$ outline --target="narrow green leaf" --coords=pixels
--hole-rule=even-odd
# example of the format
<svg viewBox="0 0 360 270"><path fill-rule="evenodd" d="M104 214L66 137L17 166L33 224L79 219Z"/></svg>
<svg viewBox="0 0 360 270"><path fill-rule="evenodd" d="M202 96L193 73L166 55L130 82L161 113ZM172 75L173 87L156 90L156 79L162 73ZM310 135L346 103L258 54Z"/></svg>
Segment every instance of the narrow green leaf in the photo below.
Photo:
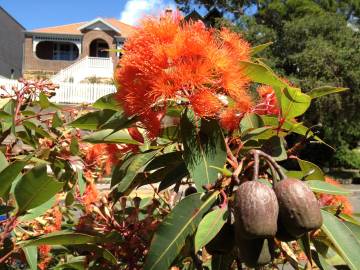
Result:
<svg viewBox="0 0 360 270"><path fill-rule="evenodd" d="M307 96L308 95L313 99L330 94L335 93L346 91L349 89L347 88L337 87L327 86L323 86L318 88L313 89L309 92L307 92Z"/></svg>
<svg viewBox="0 0 360 270"><path fill-rule="evenodd" d="M24 167L26 166L27 162L23 161L16 161L10 164L10 165L0 172L0 197L4 197L7 193L9 190L13 182L18 176Z"/></svg>
<svg viewBox="0 0 360 270"><path fill-rule="evenodd" d="M184 159L190 175L199 191L203 189L203 185L215 182L219 172L213 167L223 167L226 160L226 150L224 138L221 129L216 120L211 120L209 121L202 119L200 123L200 130L198 130L194 122L194 115L189 111L183 114L180 125L181 127L181 135L184 146Z"/></svg>
<svg viewBox="0 0 360 270"><path fill-rule="evenodd" d="M80 150L79 147L78 139L74 137L71 138L70 146L70 150L71 154L75 156L78 155Z"/></svg>
<svg viewBox="0 0 360 270"><path fill-rule="evenodd" d="M195 247L195 251L197 251L201 248L203 247L213 239L221 229L226 222L228 217L228 213L227 208L218 208L206 214L199 224L197 231L195 235L194 245Z"/></svg>
<svg viewBox="0 0 360 270"><path fill-rule="evenodd" d="M59 112L57 112L53 115L52 122L52 128L57 128L63 125L64 123L61 118Z"/></svg>
<svg viewBox="0 0 360 270"><path fill-rule="evenodd" d="M261 44L257 46L251 48L251 55L253 56L264 50L268 47L273 44L273 42L269 42L267 43Z"/></svg>
<svg viewBox="0 0 360 270"><path fill-rule="evenodd" d="M77 170L77 182L79 189L80 195L82 196L84 194L86 186L86 183L83 176L83 171L81 170Z"/></svg>
<svg viewBox="0 0 360 270"><path fill-rule="evenodd" d="M47 175L47 171L46 166L39 166L32 169L22 177L15 187L14 192L15 198L18 205L18 211L21 215L28 210L36 207L46 202L58 192L62 189L63 183L58 182L54 178Z"/></svg>
<svg viewBox="0 0 360 270"><path fill-rule="evenodd" d="M43 235L34 239L32 239L22 242L22 246L26 247L30 246L49 245L77 245L81 244L94 243L98 242L99 238L98 240L95 236L79 233L75 233L70 231L60 231L56 232Z"/></svg>
<svg viewBox="0 0 360 270"><path fill-rule="evenodd" d="M114 132L114 130L108 129L104 130L102 130L83 137L83 141L89 142L92 143L117 143L134 144L138 145L140 143L139 142L133 139L126 130L122 130Z"/></svg>
<svg viewBox="0 0 360 270"><path fill-rule="evenodd" d="M336 248L340 256L344 259L347 264L352 270L356 270L360 269L360 258L359 254L360 250L360 243L353 231L343 222L337 218L333 215L327 212L322 210L323 222L322 229L327 236Z"/></svg>
<svg viewBox="0 0 360 270"><path fill-rule="evenodd" d="M100 111L97 111L88 113L78 118L69 124L70 126L87 130L96 130L103 124L108 121L109 118L113 116L113 115L118 112L111 110L104 110Z"/></svg>
<svg viewBox="0 0 360 270"><path fill-rule="evenodd" d="M157 151L153 151L145 153L137 154L128 167L127 167L125 176L121 179L119 184L118 185L117 190L122 193L126 191L127 189L131 184L135 178L135 176L139 173L143 171L146 165L157 153Z"/></svg>
<svg viewBox="0 0 360 270"><path fill-rule="evenodd" d="M305 180L318 180L325 181L325 176L321 169L316 165L308 161L297 159L299 165L304 175L306 175L310 172L312 171L314 172L306 177L305 176Z"/></svg>
<svg viewBox="0 0 360 270"><path fill-rule="evenodd" d="M215 192L202 198L200 193L195 193L184 198L163 221L158 228L152 240L149 252L145 261L144 270L167 269L176 257L184 245L187 237L194 233L202 217L215 201L219 193Z"/></svg>
<svg viewBox="0 0 360 270"><path fill-rule="evenodd" d="M301 90L297 88L290 87L286 87L283 91L282 95L281 96L281 106L282 116L286 118L286 119L290 119L301 115L305 113L309 107L311 102L311 98L307 95L301 92Z"/></svg>
<svg viewBox="0 0 360 270"><path fill-rule="evenodd" d="M30 247L23 247L22 249L25 255L27 261L29 265L31 270L37 270L37 264L38 254L37 247L33 246L28 246Z"/></svg>
<svg viewBox="0 0 360 270"><path fill-rule="evenodd" d="M310 187L313 192L318 193L322 193L336 195L344 195L346 196L351 194L352 193L347 190L342 188L331 184L324 181L316 180L308 180L310 181L306 181L306 182Z"/></svg>
<svg viewBox="0 0 360 270"><path fill-rule="evenodd" d="M115 97L115 93L113 93L104 96L95 101L95 102L93 105L94 108L100 109L105 110L103 109L108 109L118 111L122 111L121 105L116 101Z"/></svg>
<svg viewBox="0 0 360 270"><path fill-rule="evenodd" d="M283 82L280 78L276 76L274 72L268 67L262 64L258 64L250 62L241 61L240 66L244 68L245 75L247 76L254 82L265 84L281 88L281 89L287 86L287 84Z"/></svg>

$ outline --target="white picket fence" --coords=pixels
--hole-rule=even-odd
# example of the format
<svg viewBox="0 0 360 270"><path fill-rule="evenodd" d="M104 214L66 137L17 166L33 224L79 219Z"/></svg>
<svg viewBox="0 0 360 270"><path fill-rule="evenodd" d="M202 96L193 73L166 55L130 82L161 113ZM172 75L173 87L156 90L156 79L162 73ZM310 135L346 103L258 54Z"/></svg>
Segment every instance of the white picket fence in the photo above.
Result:
<svg viewBox="0 0 360 270"><path fill-rule="evenodd" d="M73 83L58 83L59 87L56 91L56 95L50 99L52 102L60 104L71 104L92 103L101 97L108 94L113 93L117 90L114 85L102 84L95 84ZM16 80L4 79L0 79L0 86L4 86L7 90L11 91L12 87L16 87L21 88L23 85ZM3 92L3 90L0 91Z"/></svg>
<svg viewBox="0 0 360 270"><path fill-rule="evenodd" d="M114 67L112 58L91 57L87 56L82 59L69 66L62 70L51 78L52 81L57 83L62 82L68 82L70 81L74 83L78 83L85 79L90 77L109 78L113 78L113 71Z"/></svg>

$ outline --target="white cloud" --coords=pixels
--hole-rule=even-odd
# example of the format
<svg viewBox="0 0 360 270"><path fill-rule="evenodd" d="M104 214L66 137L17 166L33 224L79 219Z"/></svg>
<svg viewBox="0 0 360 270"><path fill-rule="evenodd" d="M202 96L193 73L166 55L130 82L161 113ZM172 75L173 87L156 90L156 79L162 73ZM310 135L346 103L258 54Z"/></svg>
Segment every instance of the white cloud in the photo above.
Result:
<svg viewBox="0 0 360 270"><path fill-rule="evenodd" d="M176 5L167 0L148 0L150 1L142 0L128 0L120 16L120 21L132 25L136 25L142 17L149 15L159 15L165 8L170 7L174 10Z"/></svg>

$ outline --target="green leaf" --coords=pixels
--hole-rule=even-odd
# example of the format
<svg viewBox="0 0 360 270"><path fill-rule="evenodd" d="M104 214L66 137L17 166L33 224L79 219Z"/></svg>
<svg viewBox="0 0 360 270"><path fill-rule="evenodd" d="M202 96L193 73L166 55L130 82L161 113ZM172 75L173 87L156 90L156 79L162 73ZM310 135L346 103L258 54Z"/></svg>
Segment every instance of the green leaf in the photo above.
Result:
<svg viewBox="0 0 360 270"><path fill-rule="evenodd" d="M191 194L183 199L172 211L159 226L152 240L149 252L145 261L144 270L168 269L181 250L185 243L186 238L190 235L194 233L204 214L210 208L217 198L218 192L214 192L208 196L201 197L200 193Z"/></svg>
<svg viewBox="0 0 360 270"><path fill-rule="evenodd" d="M81 170L77 170L77 182L79 189L80 195L82 196L84 194L86 186L86 183L83 176L83 171Z"/></svg>
<svg viewBox="0 0 360 270"><path fill-rule="evenodd" d="M312 91L307 92L307 96L308 95L313 99L330 94L335 93L346 91L349 89L347 88L337 87L327 86L323 86L318 88L317 88L310 90Z"/></svg>
<svg viewBox="0 0 360 270"><path fill-rule="evenodd" d="M195 247L195 251L197 251L203 247L213 239L218 233L226 222L228 217L228 213L227 208L218 208L206 214L199 224L197 231L195 235L194 245Z"/></svg>
<svg viewBox="0 0 360 270"><path fill-rule="evenodd" d="M114 132L114 131L110 129L105 129L107 130L102 130L83 137L83 141L89 142L92 143L117 143L134 144L138 145L140 143L139 142L133 139L126 130L122 130Z"/></svg>
<svg viewBox="0 0 360 270"><path fill-rule="evenodd" d="M174 151L176 152L171 152L159 155L160 156L157 156L147 165L145 170L148 171L160 168L167 166L169 166L169 164L179 163L183 162L182 156L182 152L180 151Z"/></svg>
<svg viewBox="0 0 360 270"><path fill-rule="evenodd" d="M15 198L18 205L18 213L21 214L28 210L36 207L46 202L58 192L62 189L63 183L58 182L54 178L47 175L47 171L46 166L39 166L35 167L23 176L17 184L14 191Z"/></svg>
<svg viewBox="0 0 360 270"><path fill-rule="evenodd" d="M261 128L264 126L264 123L261 117L258 115L254 113L252 113L244 116L240 123L241 132L246 132L247 130L251 130Z"/></svg>
<svg viewBox="0 0 360 270"><path fill-rule="evenodd" d="M129 166L128 166L126 170L126 174L124 176L120 181L120 182L117 187L117 189L120 193L125 192L132 183L135 178L137 174L143 171L146 165L157 153L157 151L152 151L150 152L137 154L134 158Z"/></svg>
<svg viewBox="0 0 360 270"><path fill-rule="evenodd" d="M98 99L93 105L94 108L101 109L108 109L118 111L122 111L121 105L116 101L115 96L117 94L113 93L104 96Z"/></svg>
<svg viewBox="0 0 360 270"><path fill-rule="evenodd" d="M94 243L98 242L99 238L98 240L95 236L79 233L75 233L70 231L56 231L58 232L50 233L41 236L34 239L31 239L21 243L24 247L32 246L47 245L77 245L81 244Z"/></svg>
<svg viewBox="0 0 360 270"><path fill-rule="evenodd" d="M352 193L347 190L342 188L331 184L324 181L316 180L308 180L310 181L306 181L306 182L310 187L313 192L318 193L322 193L336 195L343 195L347 196L351 194Z"/></svg>
<svg viewBox="0 0 360 270"><path fill-rule="evenodd" d="M257 54L262 51L268 47L273 44L273 42L269 42L267 43L261 44L257 46L251 48L251 55L253 56Z"/></svg>
<svg viewBox="0 0 360 270"><path fill-rule="evenodd" d="M39 104L41 108L42 109L46 109L50 107L51 103L46 95L42 92L40 92L39 97Z"/></svg>
<svg viewBox="0 0 360 270"><path fill-rule="evenodd" d="M243 133L241 137L243 141L252 140L258 141L259 140L266 140L276 135L276 131L270 127L263 127L259 128L253 129Z"/></svg>
<svg viewBox="0 0 360 270"><path fill-rule="evenodd" d="M10 98L1 98L0 101L0 109L1 109L12 99Z"/></svg>
<svg viewBox="0 0 360 270"><path fill-rule="evenodd" d="M335 268L330 265L326 262L326 260L320 253L316 252L313 250L311 250L312 257L316 264L320 269L321 270L334 270Z"/></svg>
<svg viewBox="0 0 360 270"><path fill-rule="evenodd" d="M264 84L281 88L281 89L287 86L287 84L285 83L278 77L275 74L270 68L262 64L258 64L250 62L241 61L240 66L244 68L244 71L245 75L251 79L251 81Z"/></svg>
<svg viewBox="0 0 360 270"><path fill-rule="evenodd" d="M167 171L168 172L164 175L162 180L159 186L158 190L161 191L180 181L185 177L189 175L189 173L186 166L184 162L180 162L182 163L178 163L173 166L171 170Z"/></svg>
<svg viewBox="0 0 360 270"><path fill-rule="evenodd" d="M68 259L66 263L61 263L52 268L54 270L70 270L68 269L75 270L85 270L85 267L87 260L86 256L76 256L78 257L73 257L70 259Z"/></svg>
<svg viewBox="0 0 360 270"><path fill-rule="evenodd" d="M308 174L309 172L314 171L313 173L306 177L305 176L305 180L318 180L325 181L325 176L321 169L316 165L308 161L297 159L299 165L304 175Z"/></svg>
<svg viewBox="0 0 360 270"><path fill-rule="evenodd" d="M333 244L341 257L344 259L347 264L352 270L356 270L360 269L360 258L359 254L360 248L360 243L353 231L343 222L341 221L333 215L327 212L322 210L323 222L322 230Z"/></svg>
<svg viewBox="0 0 360 270"><path fill-rule="evenodd" d="M285 139L277 136L274 136L269 139L265 141L262 147L262 151L263 151L271 156L277 161L281 161L287 159L287 155L286 150L284 144Z"/></svg>
<svg viewBox="0 0 360 270"><path fill-rule="evenodd" d="M34 123L30 121L23 121L23 126L31 130L36 131L34 132L42 137L45 137L51 139L52 139L51 135L47 132L40 126L38 126Z"/></svg>
<svg viewBox="0 0 360 270"><path fill-rule="evenodd" d="M24 167L26 166L27 162L23 161L16 161L10 164L10 165L0 172L0 197L3 197L8 193L11 186L13 182L18 176L21 172Z"/></svg>
<svg viewBox="0 0 360 270"><path fill-rule="evenodd" d="M23 222L31 220L36 218L42 215L54 205L55 205L56 201L56 196L54 196L44 203L32 209L27 211L27 213L19 218L20 221Z"/></svg>
<svg viewBox="0 0 360 270"><path fill-rule="evenodd" d="M53 115L52 122L52 128L56 128L62 126L64 123L60 117L60 116L59 112L57 112Z"/></svg>
<svg viewBox="0 0 360 270"><path fill-rule="evenodd" d="M79 146L78 139L74 137L71 138L70 146L70 150L71 154L75 156L79 154L80 150L79 152Z"/></svg>
<svg viewBox="0 0 360 270"><path fill-rule="evenodd" d="M281 104L282 116L286 118L287 119L293 118L301 115L305 113L309 107L311 102L311 98L307 95L301 92L301 90L297 88L290 87L286 87L283 91L283 92L281 96Z"/></svg>
<svg viewBox="0 0 360 270"><path fill-rule="evenodd" d="M29 265L31 270L37 270L37 264L38 254L37 247L33 246L28 246L30 247L23 247L22 249L25 255L27 261Z"/></svg>
<svg viewBox="0 0 360 270"><path fill-rule="evenodd" d="M101 111L97 111L88 113L78 118L69 124L71 126L77 128L88 130L96 130L102 125L105 123L117 112L112 110L103 110Z"/></svg>
<svg viewBox="0 0 360 270"><path fill-rule="evenodd" d="M203 185L212 183L218 178L218 171L213 167L223 167L226 160L226 150L224 138L221 129L216 120L211 120L209 121L202 119L200 125L200 130L198 131L194 122L194 115L189 111L183 114L180 125L181 127L181 135L184 146L184 160L192 179L199 190L203 190Z"/></svg>
<svg viewBox="0 0 360 270"><path fill-rule="evenodd" d="M0 172L5 169L8 165L9 164L5 156L1 150L0 153Z"/></svg>

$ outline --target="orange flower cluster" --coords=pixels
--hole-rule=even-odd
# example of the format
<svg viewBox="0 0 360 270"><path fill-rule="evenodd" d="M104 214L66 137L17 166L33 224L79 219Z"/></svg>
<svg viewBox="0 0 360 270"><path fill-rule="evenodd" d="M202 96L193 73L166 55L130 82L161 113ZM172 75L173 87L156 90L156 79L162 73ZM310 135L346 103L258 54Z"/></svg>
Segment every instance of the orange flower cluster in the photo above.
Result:
<svg viewBox="0 0 360 270"><path fill-rule="evenodd" d="M128 115L138 115L141 121L151 136L156 136L159 132L167 101L174 100L182 104L190 105L199 117L223 117L224 127L232 127L234 122L239 122L243 113L249 110L251 106L251 99L247 91L247 86L249 82L238 62L250 60L250 45L237 34L225 29L220 31L206 28L202 22L184 22L179 14L159 19L149 18L144 20L133 36L128 39L123 48L124 54L120 60L115 75L115 79L119 85L117 97ZM224 96L230 97L234 105L230 109L228 103ZM230 114L234 119L228 119Z"/></svg>
<svg viewBox="0 0 360 270"><path fill-rule="evenodd" d="M321 205L324 206L333 206L337 208L338 207L342 208L342 213L350 215L353 213L353 208L349 200L346 196L337 195L321 194L319 200ZM331 184L338 186L340 185L337 181L329 177L325 177L325 181Z"/></svg>
<svg viewBox="0 0 360 270"><path fill-rule="evenodd" d="M92 210L92 204L98 201L99 193L95 184L93 183L89 183L86 187L85 191L81 199L85 207L85 210L89 212Z"/></svg>
<svg viewBox="0 0 360 270"><path fill-rule="evenodd" d="M61 230L62 217L62 213L60 211L59 206L56 206L49 210L48 209L45 219L49 222L44 226L43 231L43 233L50 233ZM48 265L50 262L52 258L50 255L51 247L50 245L39 245L39 247L38 247L40 259L38 264L38 268L42 270L48 269ZM39 224L34 224L33 223L34 227L41 226L43 226Z"/></svg>

